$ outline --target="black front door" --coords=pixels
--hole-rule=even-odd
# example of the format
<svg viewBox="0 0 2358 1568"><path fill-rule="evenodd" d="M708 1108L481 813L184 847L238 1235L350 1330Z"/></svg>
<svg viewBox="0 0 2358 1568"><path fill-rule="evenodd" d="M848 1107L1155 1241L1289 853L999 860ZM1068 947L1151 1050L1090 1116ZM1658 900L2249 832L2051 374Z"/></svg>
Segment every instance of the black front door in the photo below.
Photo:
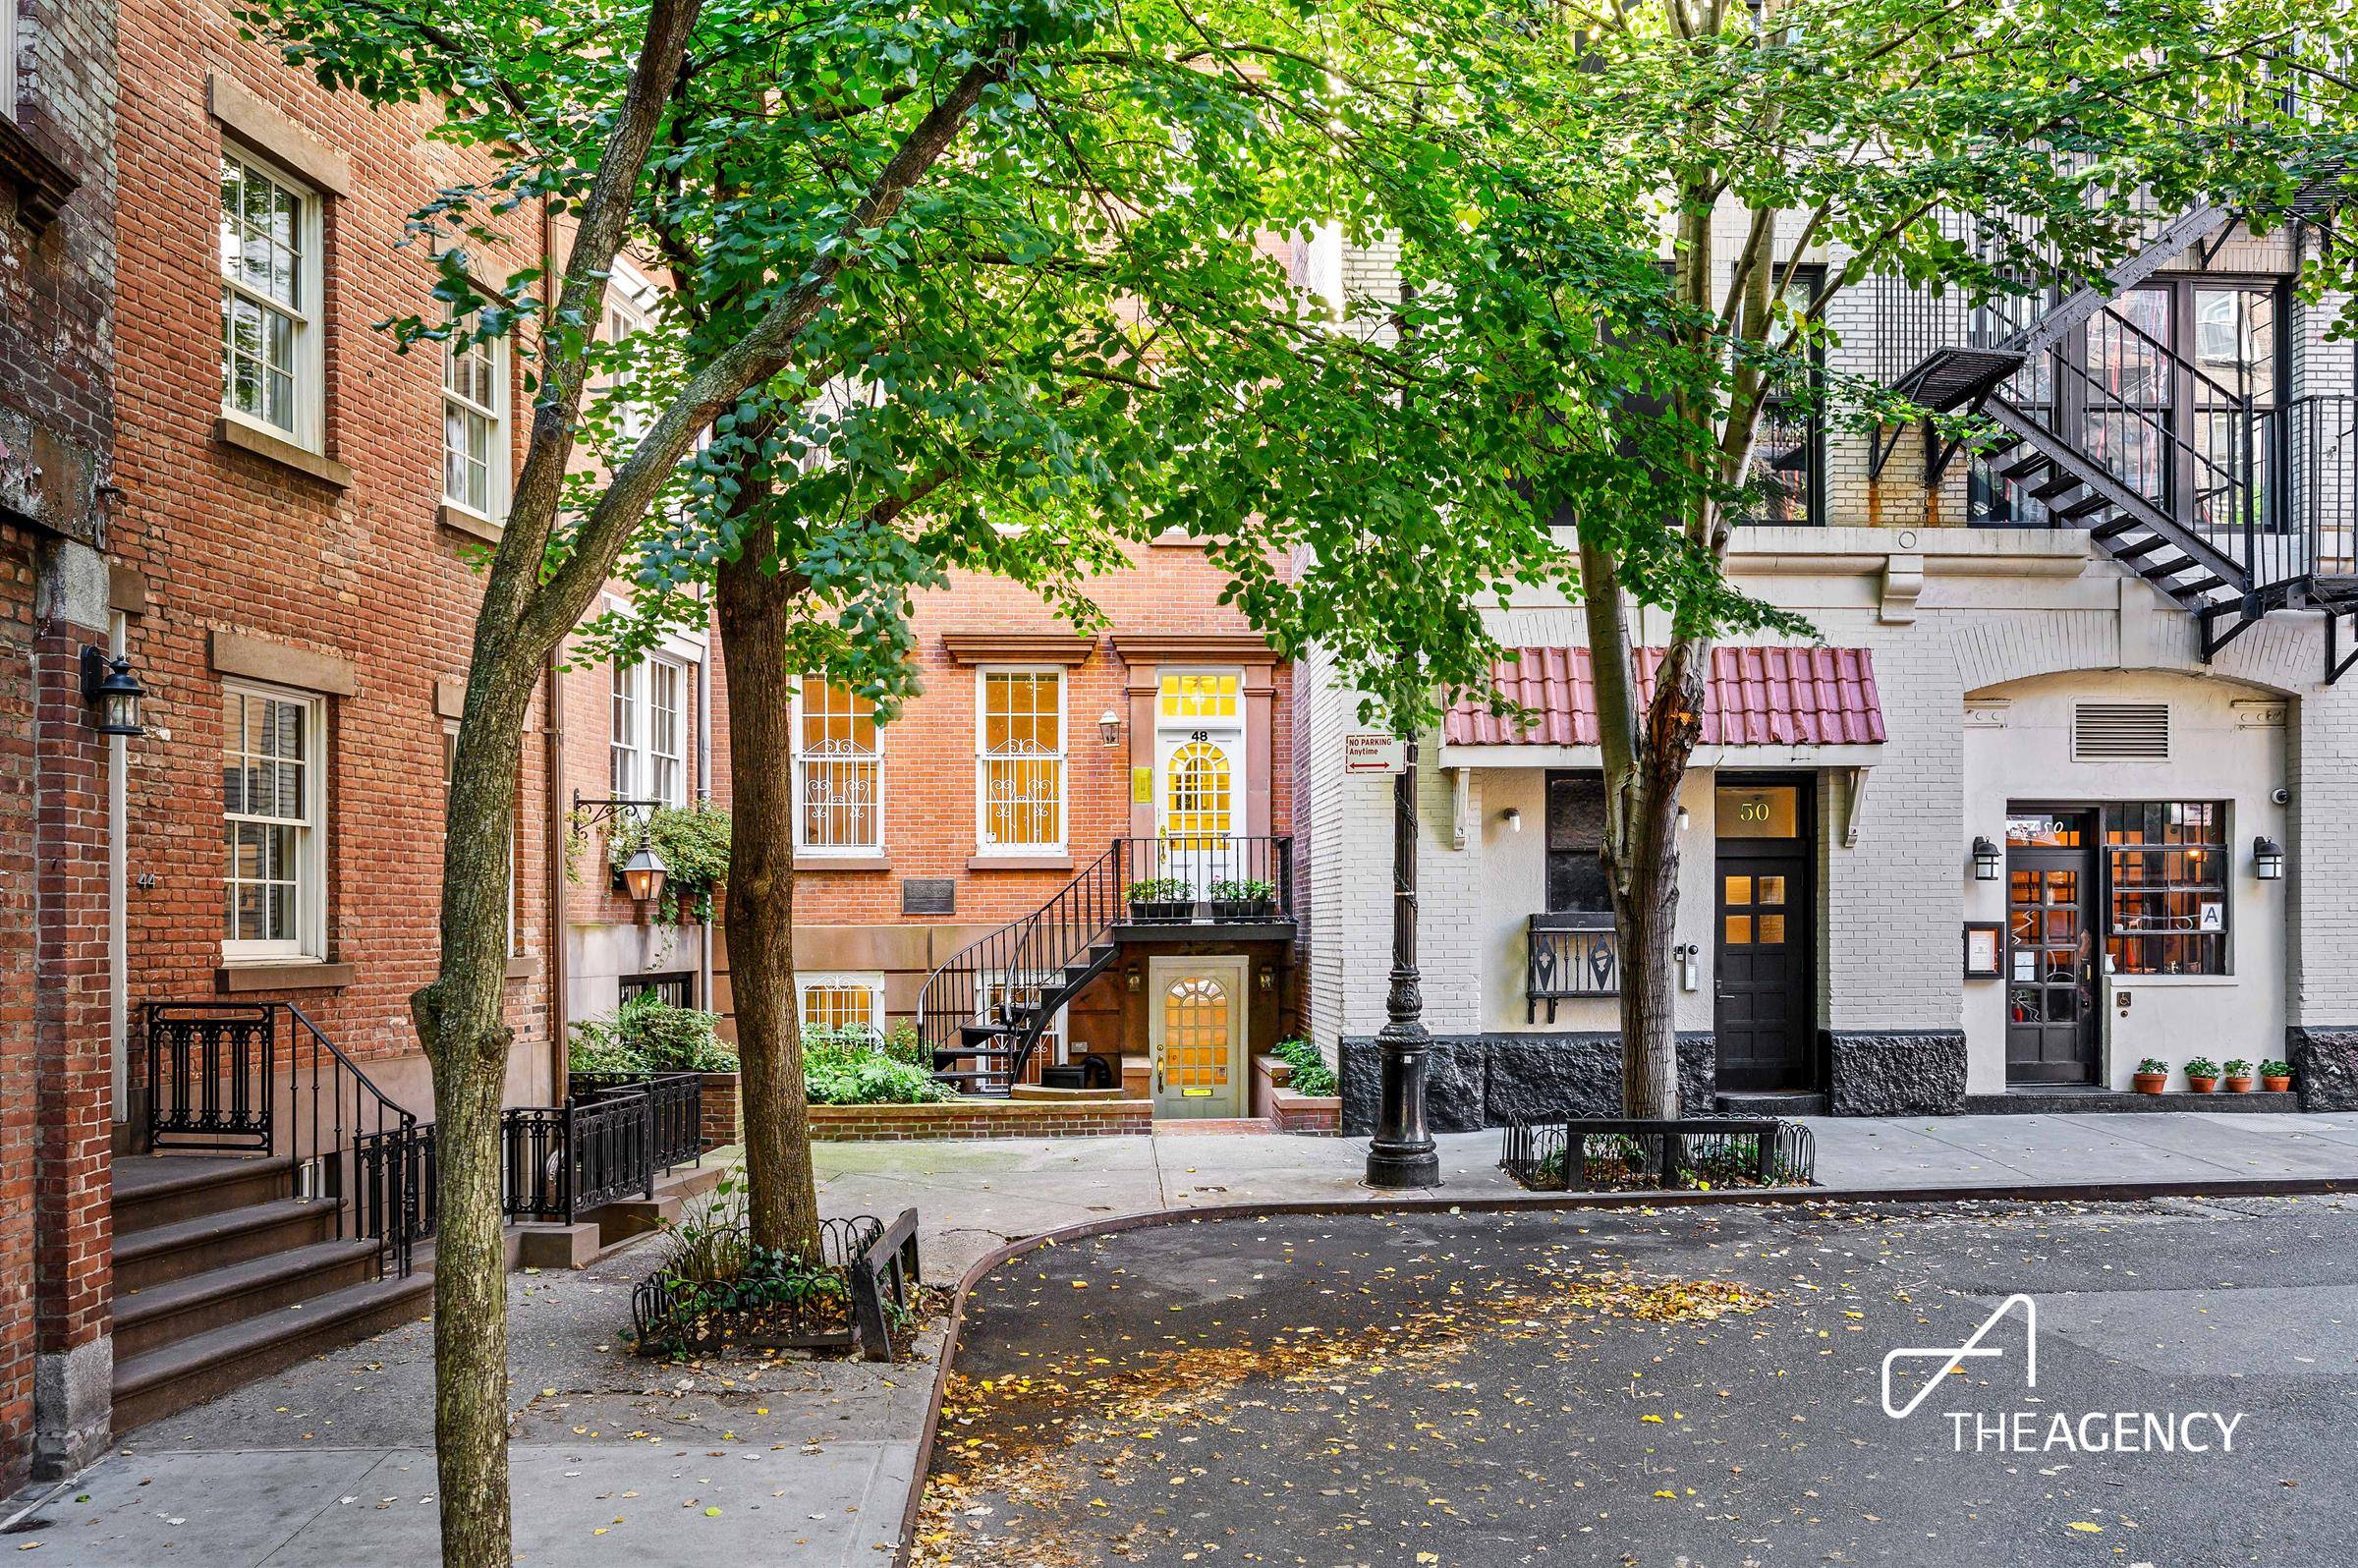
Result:
<svg viewBox="0 0 2358 1568"><path fill-rule="evenodd" d="M1806 783L1778 781L1756 786L1723 784L1717 788L1715 1030L1718 1088L1731 1091L1787 1091L1813 1088L1812 1049L1815 1028L1813 952L1814 903L1810 893L1812 803Z"/></svg>
<svg viewBox="0 0 2358 1568"><path fill-rule="evenodd" d="M2098 910L2093 813L2073 811L2017 810L2009 815L2007 839L2008 913L2005 963L2007 1005L2007 1077L2010 1084L2087 1084L2095 1082L2098 1058L2094 917Z"/></svg>

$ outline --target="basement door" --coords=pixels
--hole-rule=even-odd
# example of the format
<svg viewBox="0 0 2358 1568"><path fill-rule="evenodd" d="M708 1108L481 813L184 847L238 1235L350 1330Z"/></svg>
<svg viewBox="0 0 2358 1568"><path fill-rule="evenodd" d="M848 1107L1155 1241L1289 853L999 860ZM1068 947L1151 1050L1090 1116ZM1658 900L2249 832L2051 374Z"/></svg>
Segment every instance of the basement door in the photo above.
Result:
<svg viewBox="0 0 2358 1568"><path fill-rule="evenodd" d="M2098 1081L2097 945L2092 921L2098 907L2094 812L2016 807L2007 823L2006 1072L2008 1084L2090 1084Z"/></svg>
<svg viewBox="0 0 2358 1568"><path fill-rule="evenodd" d="M1238 957L1150 959L1151 1018L1150 1027L1155 1116L1179 1118L1222 1118L1242 1116L1243 1049L1247 1008L1245 959Z"/></svg>

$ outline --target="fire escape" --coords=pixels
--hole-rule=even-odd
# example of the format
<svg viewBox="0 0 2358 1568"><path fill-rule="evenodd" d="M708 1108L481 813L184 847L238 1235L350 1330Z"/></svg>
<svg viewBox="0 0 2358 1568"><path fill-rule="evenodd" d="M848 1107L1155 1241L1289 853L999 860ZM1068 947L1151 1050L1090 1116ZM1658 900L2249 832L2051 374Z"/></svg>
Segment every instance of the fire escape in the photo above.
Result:
<svg viewBox="0 0 2358 1568"><path fill-rule="evenodd" d="M2206 204L2175 213L2148 212L2143 244L2094 284L1978 306L1914 289L1895 276L1881 278L1881 376L1887 386L1934 413L1972 415L1997 431L1965 441L1924 422L1927 484L1937 486L1961 456L1969 465L1970 519L1975 525L2084 530L2105 553L2197 618L2205 662L2274 609L2323 611L2329 684L2358 660L2358 455L2352 396L2342 392L2281 397L2274 372L2285 357L2272 347L2257 365L2223 370L2210 355L2189 356L2185 335L2125 305L2141 287L2187 274L2170 263L2190 257L2198 276L2209 268L2239 221L2232 209ZM2323 223L2340 198L2338 176L2313 181L2291 215L2304 223ZM2017 258L2036 244L1960 224L1959 238ZM1888 426L1875 445L1870 475L1880 476L1906 433Z"/></svg>

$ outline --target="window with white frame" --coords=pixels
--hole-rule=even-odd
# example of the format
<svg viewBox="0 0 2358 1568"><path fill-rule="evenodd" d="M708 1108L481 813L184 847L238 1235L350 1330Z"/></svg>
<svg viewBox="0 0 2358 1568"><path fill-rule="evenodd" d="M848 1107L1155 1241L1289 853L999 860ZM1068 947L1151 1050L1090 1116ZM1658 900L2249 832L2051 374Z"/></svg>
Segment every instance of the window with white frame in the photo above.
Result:
<svg viewBox="0 0 2358 1568"><path fill-rule="evenodd" d="M884 980L881 972L864 973L814 973L798 976L802 1025L805 1030L863 1030L880 1037L884 1028Z"/></svg>
<svg viewBox="0 0 2358 1568"><path fill-rule="evenodd" d="M982 853L1062 852L1065 835L1065 729L1063 670L1053 669L986 669L979 672L978 722L978 832Z"/></svg>
<svg viewBox="0 0 2358 1568"><path fill-rule="evenodd" d="M223 689L222 775L225 860L223 952L227 960L324 957L325 849L324 701L316 697L269 688L229 685Z"/></svg>
<svg viewBox="0 0 2358 1568"><path fill-rule="evenodd" d="M636 662L611 665L609 756L611 793L617 799L648 799L676 807L686 803L685 734L687 721L685 665L669 657L650 655Z"/></svg>
<svg viewBox="0 0 2358 1568"><path fill-rule="evenodd" d="M800 687L797 736L796 848L799 854L871 854L881 849L882 765L874 705L846 688L817 677L805 677Z"/></svg>
<svg viewBox="0 0 2358 1568"><path fill-rule="evenodd" d="M603 336L607 343L618 346L650 328L652 288L626 265L618 261L609 280L604 309ZM635 361L626 361L616 371L607 385L622 393L616 415L616 430L625 440L636 442L651 425L651 417L643 399L633 393L641 378Z"/></svg>
<svg viewBox="0 0 2358 1568"><path fill-rule="evenodd" d="M443 345L444 500L487 521L504 519L509 467L506 428L505 340L472 341L456 336Z"/></svg>
<svg viewBox="0 0 2358 1568"><path fill-rule="evenodd" d="M223 411L313 449L321 443L322 380L319 338L320 252L319 200L314 193L244 152L226 147L221 158L219 233L222 315Z"/></svg>

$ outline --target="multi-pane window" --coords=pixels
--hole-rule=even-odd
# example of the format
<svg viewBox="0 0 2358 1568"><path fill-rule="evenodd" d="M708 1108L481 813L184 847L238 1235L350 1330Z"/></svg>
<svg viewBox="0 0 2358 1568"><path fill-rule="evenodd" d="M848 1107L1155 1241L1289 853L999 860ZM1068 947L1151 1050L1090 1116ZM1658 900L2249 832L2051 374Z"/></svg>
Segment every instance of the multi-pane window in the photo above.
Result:
<svg viewBox="0 0 2358 1568"><path fill-rule="evenodd" d="M1065 778L1063 678L1060 670L987 670L981 673L978 772L979 835L982 851L1061 851L1064 840L1064 784Z"/></svg>
<svg viewBox="0 0 2358 1568"><path fill-rule="evenodd" d="M652 291L619 266L610 284L604 313L604 339L617 347L648 329L649 318L640 303ZM634 358L626 356L608 384L619 395L615 412L616 431L625 440L635 442L646 434L651 423L650 412L639 390L642 376Z"/></svg>
<svg viewBox="0 0 2358 1568"><path fill-rule="evenodd" d="M863 1030L876 1036L882 1033L882 977L878 975L816 974L800 977L801 1020L805 1030Z"/></svg>
<svg viewBox="0 0 2358 1568"><path fill-rule="evenodd" d="M609 742L609 783L611 795L617 799L640 799L640 750L645 719L643 702L644 665L615 662L611 667Z"/></svg>
<svg viewBox="0 0 2358 1568"><path fill-rule="evenodd" d="M323 784L319 766L321 704L317 699L234 685L223 692L224 956L234 958L319 956L319 912L323 906L324 857L320 854Z"/></svg>
<svg viewBox="0 0 2358 1568"><path fill-rule="evenodd" d="M1163 720L1212 722L1237 720L1238 712L1239 675L1233 672L1166 673L1159 678L1159 715Z"/></svg>
<svg viewBox="0 0 2358 1568"><path fill-rule="evenodd" d="M685 729L685 667L673 659L651 656L632 663L611 665L609 748L609 786L616 799L644 799L676 806L686 803Z"/></svg>
<svg viewBox="0 0 2358 1568"><path fill-rule="evenodd" d="M504 404L498 341L462 341L456 338L444 343L443 368L444 412L444 499L487 519L498 517L504 506L503 483L506 457L503 424Z"/></svg>
<svg viewBox="0 0 2358 1568"><path fill-rule="evenodd" d="M303 443L314 442L319 389L312 362L318 288L316 201L309 194L238 153L225 151L221 161L219 241L221 270L223 401L226 411L274 428Z"/></svg>
<svg viewBox="0 0 2358 1568"><path fill-rule="evenodd" d="M2121 975L2218 975L2227 973L2228 924L2226 808L2221 802L2118 803L2103 808L2109 914L2106 948L2112 974Z"/></svg>
<svg viewBox="0 0 2358 1568"><path fill-rule="evenodd" d="M817 852L872 852L881 848L881 768L874 705L846 688L814 676L803 679L800 693L798 738L797 849Z"/></svg>

